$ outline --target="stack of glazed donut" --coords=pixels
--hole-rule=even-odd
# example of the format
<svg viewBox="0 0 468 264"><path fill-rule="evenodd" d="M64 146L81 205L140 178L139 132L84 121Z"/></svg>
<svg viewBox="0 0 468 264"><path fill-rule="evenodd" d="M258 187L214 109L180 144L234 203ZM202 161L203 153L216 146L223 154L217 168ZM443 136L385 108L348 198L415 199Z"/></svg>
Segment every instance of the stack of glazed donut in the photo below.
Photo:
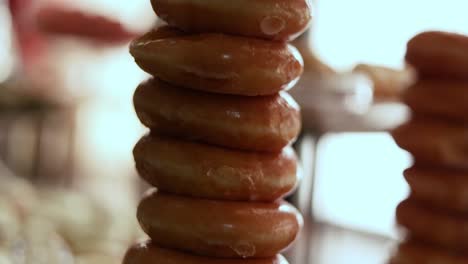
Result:
<svg viewBox="0 0 468 264"><path fill-rule="evenodd" d="M140 176L155 188L148 192L138 206L137 217L143 230L149 235L150 240L136 245L129 250L124 259L124 264L171 264L175 263L283 264L288 262L279 254L295 240L303 220L295 208L281 199L295 188L298 181L297 158L290 145L298 135L301 124L299 107L285 91L296 83L304 68L299 52L286 43L305 31L311 18L310 4L308 0L242 0L230 1L208 0L152 0L153 8L163 23L131 44L130 51L138 65L154 77L138 86L134 96L134 104L139 120L152 131L140 140L134 148L136 166Z"/></svg>
<svg viewBox="0 0 468 264"><path fill-rule="evenodd" d="M418 81L405 92L404 101L412 109L413 115L411 120L394 131L393 135L398 145L413 154L415 162L412 167L405 171L405 177L411 188L411 195L397 207L397 222L407 230L408 236L400 246L391 263L396 264L416 263L421 264L437 263L452 264L468 263L468 37L452 33L436 32L423 32L409 42L406 59L416 70L419 76Z"/></svg>

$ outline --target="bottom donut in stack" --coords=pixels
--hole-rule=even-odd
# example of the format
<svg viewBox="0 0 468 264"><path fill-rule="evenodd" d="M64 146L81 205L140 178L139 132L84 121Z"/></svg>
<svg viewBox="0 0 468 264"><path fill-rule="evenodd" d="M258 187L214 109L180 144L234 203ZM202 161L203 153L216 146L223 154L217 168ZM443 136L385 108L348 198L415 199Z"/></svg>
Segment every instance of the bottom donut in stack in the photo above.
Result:
<svg viewBox="0 0 468 264"><path fill-rule="evenodd" d="M274 257L259 259L231 259L213 258L194 255L159 247L149 241L135 245L131 248L130 248L126 255L123 263L130 264L207 264L288 264L285 258L280 255Z"/></svg>
<svg viewBox="0 0 468 264"><path fill-rule="evenodd" d="M399 205L396 212L397 221L407 232L407 237L400 245L390 264L432 264L436 263L451 264L468 263L468 37L456 34L440 32L426 32L418 35L409 42L406 57L407 62L415 68L418 74L418 81L405 92L403 99L413 112L411 120L394 131L393 135L398 145L412 154L415 161L414 165L405 171L404 175L411 189L410 197Z"/></svg>

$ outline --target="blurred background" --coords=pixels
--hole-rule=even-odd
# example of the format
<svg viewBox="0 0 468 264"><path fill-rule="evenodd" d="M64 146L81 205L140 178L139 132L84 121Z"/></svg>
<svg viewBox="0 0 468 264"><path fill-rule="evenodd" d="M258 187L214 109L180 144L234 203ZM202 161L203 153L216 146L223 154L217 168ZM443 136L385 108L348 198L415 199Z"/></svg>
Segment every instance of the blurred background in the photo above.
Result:
<svg viewBox="0 0 468 264"><path fill-rule="evenodd" d="M147 77L134 63L128 52L129 41L152 27L157 20L148 0L119 1L109 0L0 0L0 263L119 263L127 247L142 236L135 218L136 203L145 187L136 174L131 153L133 146L145 131L133 112L132 95L136 85ZM292 93L303 108L304 130L296 146L304 167L304 182L291 199L306 216L307 224L301 238L289 254L292 263L383 263L398 233L394 221L394 207L409 193L401 173L411 162L409 155L397 147L387 132L408 118L408 111L399 101L399 94L413 79L403 60L406 42L422 30L436 29L468 33L468 22L464 13L468 4L461 0L434 1L316 0L315 17L311 29L293 43L302 51L305 63L305 75Z"/></svg>

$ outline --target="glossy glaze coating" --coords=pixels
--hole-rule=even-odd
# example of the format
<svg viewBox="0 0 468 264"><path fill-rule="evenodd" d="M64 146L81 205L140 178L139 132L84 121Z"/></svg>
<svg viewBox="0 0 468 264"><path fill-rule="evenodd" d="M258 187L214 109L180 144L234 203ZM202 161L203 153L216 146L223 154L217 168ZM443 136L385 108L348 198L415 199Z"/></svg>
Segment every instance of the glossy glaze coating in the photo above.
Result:
<svg viewBox="0 0 468 264"><path fill-rule="evenodd" d="M137 89L134 96L134 103L137 114L144 125L151 128L159 133L182 137L183 138L235 149L239 149L255 151L280 152L282 148L291 143L299 134L301 122L299 108L296 102L286 93L262 97L251 97L210 94L178 88L154 79L141 84Z"/></svg>
<svg viewBox="0 0 468 264"><path fill-rule="evenodd" d="M442 118L464 122L468 121L468 82L449 80L437 80L421 80L416 83L407 89L403 95L403 100L415 113L424 114L428 114Z"/></svg>
<svg viewBox="0 0 468 264"><path fill-rule="evenodd" d="M446 169L427 167L419 167L415 166L405 171L404 175L411 189L411 193L412 197L436 208L445 208L457 212L464 213L468 213L468 172L461 170Z"/></svg>
<svg viewBox="0 0 468 264"><path fill-rule="evenodd" d="M295 48L287 44L255 39L217 34L187 34L166 26L162 26L137 39L131 44L130 51L138 65L147 72L169 83L183 87L215 93L253 96L260 95L272 95L281 90L292 87L298 79L302 72L302 58Z"/></svg>
<svg viewBox="0 0 468 264"><path fill-rule="evenodd" d="M468 79L468 37L459 34L431 31L419 34L409 41L407 45L406 61L416 69L420 78L431 78Z"/></svg>
<svg viewBox="0 0 468 264"><path fill-rule="evenodd" d="M288 264L287 260L280 255L271 258L253 259L233 259L211 258L193 255L177 251L161 248L153 244L149 240L135 245L128 250L124 259L123 264Z"/></svg>
<svg viewBox="0 0 468 264"><path fill-rule="evenodd" d="M220 200L269 201L273 201L292 191L298 180L296 168L297 164L297 158L292 148L288 147L276 154L245 152L226 149L213 146L152 135L142 138L134 148L134 155L137 169L141 177L152 185L165 192L187 196Z"/></svg>
<svg viewBox="0 0 468 264"><path fill-rule="evenodd" d="M420 117L415 117L407 123L394 130L392 134L397 144L402 148L410 152L414 157L417 163L424 165L424 164L436 166L447 166L457 168L468 168L468 126L462 123L458 124Z"/></svg>
<svg viewBox="0 0 468 264"><path fill-rule="evenodd" d="M302 218L296 209L285 202L280 201L272 203L236 202L218 201L188 198L164 194L151 190L142 200L138 206L137 217L143 230L151 237L154 243L167 248L176 249L204 256L229 258L266 257L274 257L293 242L296 237L302 223Z"/></svg>
<svg viewBox="0 0 468 264"><path fill-rule="evenodd" d="M423 204L419 203L414 198L409 198L398 205L396 212L397 221L402 226L406 228L411 236L422 241L425 241L436 246L462 252L468 252L468 214L458 214L442 210L430 208Z"/></svg>
<svg viewBox="0 0 468 264"><path fill-rule="evenodd" d="M304 31L309 24L311 17L311 5L309 0L240 0L230 1L208 0L151 0L153 8L159 17L171 25L189 32L212 32L221 33L278 40L291 40Z"/></svg>
<svg viewBox="0 0 468 264"><path fill-rule="evenodd" d="M403 243L399 245L398 249L395 255L391 260L390 264L464 264L468 263L468 255L459 254L423 243L414 240L410 240Z"/></svg>

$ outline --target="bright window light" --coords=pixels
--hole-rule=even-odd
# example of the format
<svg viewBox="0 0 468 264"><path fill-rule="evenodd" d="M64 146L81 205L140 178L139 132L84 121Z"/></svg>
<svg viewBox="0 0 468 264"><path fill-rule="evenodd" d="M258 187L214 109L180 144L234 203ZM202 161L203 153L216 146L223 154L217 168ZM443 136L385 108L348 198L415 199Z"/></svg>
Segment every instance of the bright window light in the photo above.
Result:
<svg viewBox="0 0 468 264"><path fill-rule="evenodd" d="M408 187L402 176L403 170L411 164L411 158L408 153L400 149L388 133L341 133L339 134L330 134L323 137L318 144L316 171L316 179L313 204L314 216L320 221L332 223L345 227L395 238L397 234L394 219L395 206L408 195Z"/></svg>
<svg viewBox="0 0 468 264"><path fill-rule="evenodd" d="M464 33L468 33L468 21L466 13L468 9L468 1L462 0L410 0L377 1L373 0L318 0L316 16L314 22L314 46L321 58L331 65L339 69L346 69L359 62L372 63L395 67L402 67L407 41L416 34L424 30L443 30Z"/></svg>
<svg viewBox="0 0 468 264"><path fill-rule="evenodd" d="M1 27L0 34L0 47L2 47L0 50L0 62L1 60L0 69L0 83L7 79L13 70L14 56L12 56L13 52L12 41L12 28L11 19L8 8L7 8L6 4L0 2L0 23Z"/></svg>

